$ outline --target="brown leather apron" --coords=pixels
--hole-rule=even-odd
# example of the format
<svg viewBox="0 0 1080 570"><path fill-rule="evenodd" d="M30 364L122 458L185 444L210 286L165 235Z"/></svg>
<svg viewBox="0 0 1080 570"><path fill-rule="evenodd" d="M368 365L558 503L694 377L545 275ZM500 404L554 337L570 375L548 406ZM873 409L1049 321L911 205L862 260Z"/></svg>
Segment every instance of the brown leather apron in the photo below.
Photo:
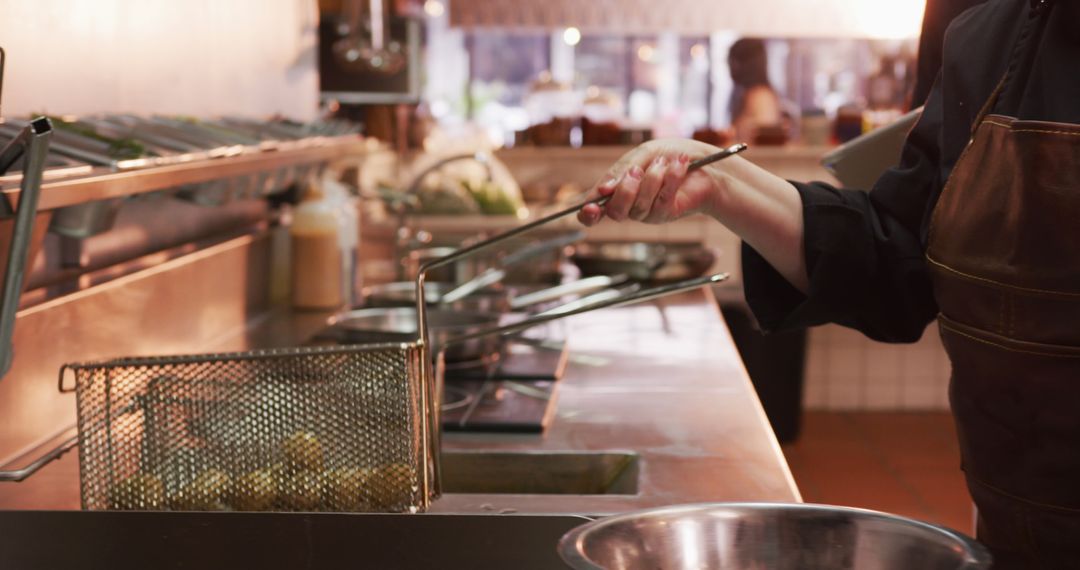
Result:
<svg viewBox="0 0 1080 570"><path fill-rule="evenodd" d="M987 113L978 121L973 138L952 172L932 216L927 257L933 275L942 339L953 365L951 401L959 432L963 465L979 514L978 537L993 551L996 569L1080 568L1080 125L1020 120ZM993 107L1001 87L985 108Z"/></svg>

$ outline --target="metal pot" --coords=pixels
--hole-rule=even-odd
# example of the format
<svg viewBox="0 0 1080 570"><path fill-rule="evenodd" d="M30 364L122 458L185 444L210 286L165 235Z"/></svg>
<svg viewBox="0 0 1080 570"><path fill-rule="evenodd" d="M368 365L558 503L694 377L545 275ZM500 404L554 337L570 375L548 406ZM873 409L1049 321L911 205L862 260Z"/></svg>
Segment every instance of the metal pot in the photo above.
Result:
<svg viewBox="0 0 1080 570"><path fill-rule="evenodd" d="M511 309L510 300L511 292L502 287L482 289L474 292L463 298L447 304L442 303L442 296L456 288L456 284L445 282L425 282L425 299L429 306L438 306L449 309L482 313L505 313ZM415 305L416 282L393 282L363 288L364 306L373 308L384 307L410 307Z"/></svg>
<svg viewBox="0 0 1080 570"><path fill-rule="evenodd" d="M938 526L875 511L822 505L763 503L716 504L676 506L628 513L590 522L567 533L559 543L559 552L565 562L576 570L639 570L661 568L668 570L695 570L703 568L793 570L817 569L932 570L972 570L990 568L991 558L985 548L963 534Z"/></svg>
<svg viewBox="0 0 1080 570"><path fill-rule="evenodd" d="M447 340L497 327L502 316L496 313L488 313L437 308L432 307L426 311L432 355L436 355L445 347L445 358L447 362L464 362L482 359L497 354L501 347L502 339L498 336L484 336L448 345ZM330 324L338 340L352 344L411 342L416 341L418 317L415 307L395 307L362 309L345 312L331 319Z"/></svg>
<svg viewBox="0 0 1080 570"><path fill-rule="evenodd" d="M561 249L585 238L585 233L581 231L562 233L538 241L526 240L507 240L506 249L512 251L498 259L484 262L477 258L463 259L449 265L435 268L428 272L426 279L432 281L455 283L462 283L472 280L489 268L497 268L504 271L505 276L517 283L550 283L553 275L559 277L558 265L561 259ZM434 247L412 251L403 262L406 280L415 280L420 267L423 263L441 258L454 253L457 249L446 247Z"/></svg>
<svg viewBox="0 0 1080 570"><path fill-rule="evenodd" d="M515 307L510 303L506 290L493 287L505 278L509 267L523 264L545 253L557 250L584 237L584 232L574 232L535 242L503 256L496 265L471 276L465 280L456 279L479 268L474 266L464 265L462 261L432 270L438 272L451 267L455 280L448 281L431 279L430 283L443 283L447 285L424 286L428 304L482 312L505 312ZM408 282L398 282L366 289L364 294L370 306L396 306L415 302L416 284ZM415 272L426 262L428 257L435 255L435 259L454 254L456 250L444 247L413 251L406 261L406 267L416 266ZM435 273L446 278L450 274ZM460 287L449 285L459 283Z"/></svg>
<svg viewBox="0 0 1080 570"><path fill-rule="evenodd" d="M427 278L432 281L452 283L463 283L472 279L481 273L488 266L480 259L464 259L452 264L434 269L428 272ZM404 279L410 281L415 280L420 267L425 263L453 254L458 249L453 247L431 247L410 251L402 261L404 268Z"/></svg>
<svg viewBox="0 0 1080 570"><path fill-rule="evenodd" d="M481 289L451 303L442 303L443 296L458 286L443 282L425 282L425 300L427 305L456 310L486 313L506 313L538 307L571 296L584 296L622 284L629 279L624 275L611 276L596 276L556 286L519 294L516 288L498 287ZM416 282L394 282L367 287L362 291L365 307L390 307L415 306Z"/></svg>
<svg viewBox="0 0 1080 570"><path fill-rule="evenodd" d="M584 232L566 235L561 234L551 238L546 238L540 242L540 250L530 256L529 263L513 263L512 267L508 268L505 282L513 284L532 284L553 285L558 284L562 277L561 267L564 257L562 251L565 246L584 239ZM530 246L528 240L509 240L506 244L506 249L511 250L524 247L523 251L536 246ZM504 267L506 259L512 259L515 254L511 254L502 261ZM542 247L550 243L554 247Z"/></svg>

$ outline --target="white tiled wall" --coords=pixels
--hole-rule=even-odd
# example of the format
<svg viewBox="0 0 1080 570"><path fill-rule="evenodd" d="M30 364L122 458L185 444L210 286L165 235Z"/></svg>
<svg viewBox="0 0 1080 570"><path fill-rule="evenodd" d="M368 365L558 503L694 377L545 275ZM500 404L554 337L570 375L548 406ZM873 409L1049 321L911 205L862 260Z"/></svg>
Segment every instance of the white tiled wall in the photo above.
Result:
<svg viewBox="0 0 1080 570"><path fill-rule="evenodd" d="M928 327L922 339L915 344L899 345L880 343L865 338L858 332L835 325L828 325L810 330L805 370L804 405L808 409L843 410L943 410L948 408L947 392L950 370L948 359L942 348L936 325Z"/></svg>
<svg viewBox="0 0 1080 570"><path fill-rule="evenodd" d="M906 345L889 344L872 341L855 331L835 325L827 325L809 330L805 371L804 404L807 409L828 410L944 410L948 408L947 391L950 370L947 357L942 348L936 325L929 326L918 343ZM590 230L589 238L596 240L633 240L678 241L701 240L721 254L713 270L729 272L739 279L739 239L721 225L703 218L692 218L665 226L654 226L630 223L618 224L603 224Z"/></svg>

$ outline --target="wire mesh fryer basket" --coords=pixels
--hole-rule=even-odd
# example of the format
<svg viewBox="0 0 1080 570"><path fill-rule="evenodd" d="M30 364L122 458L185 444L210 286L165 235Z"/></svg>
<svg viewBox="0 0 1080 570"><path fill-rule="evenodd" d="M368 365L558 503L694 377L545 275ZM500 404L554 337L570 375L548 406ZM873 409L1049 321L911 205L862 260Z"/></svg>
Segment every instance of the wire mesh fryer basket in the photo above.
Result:
<svg viewBox="0 0 1080 570"><path fill-rule="evenodd" d="M81 493L84 510L241 510L371 512L420 512L438 495L436 467L436 402L433 382L420 365L426 353L417 343L273 350L223 354L122 359L66 366L74 373L78 409Z"/></svg>

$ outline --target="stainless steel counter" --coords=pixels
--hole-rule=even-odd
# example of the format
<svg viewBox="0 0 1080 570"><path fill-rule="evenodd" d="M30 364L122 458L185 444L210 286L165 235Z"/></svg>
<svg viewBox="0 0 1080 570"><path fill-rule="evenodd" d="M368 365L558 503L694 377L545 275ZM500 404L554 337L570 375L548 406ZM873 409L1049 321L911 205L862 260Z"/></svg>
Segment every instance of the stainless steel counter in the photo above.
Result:
<svg viewBox="0 0 1080 570"><path fill-rule="evenodd" d="M443 437L444 451L492 451L518 453L627 452L637 455L638 480L636 494L570 495L446 494L434 503L432 511L450 513L495 512L604 514L677 503L716 501L800 501L799 493L710 290L703 290L663 300L671 331L666 333L658 307L648 304L599 311L568 319L570 363L557 391L556 413L543 435L446 433ZM320 327L324 315L308 313L274 318L253 330L246 342L252 346L282 345L301 341Z"/></svg>
<svg viewBox="0 0 1080 570"><path fill-rule="evenodd" d="M541 454L619 452L636 456L637 491L631 494L579 495L446 494L434 503L433 513L519 512L524 513L612 513L659 505L708 501L799 501L799 495L787 466L716 306L711 291L700 291L665 301L671 332L666 332L657 307L649 304L581 315L569 320L571 362L558 390L555 417L543 435L475 434L445 434L444 451L491 451ZM0 484L0 509L78 509L77 458L71 453L22 484ZM243 334L221 342L220 350L260 346L285 346L300 343L322 326L326 313L278 313L259 321Z"/></svg>
<svg viewBox="0 0 1080 570"><path fill-rule="evenodd" d="M657 306L648 304L601 311L572 318L569 324L571 362L559 388L555 418L543 436L470 434L447 434L443 439L444 450L559 451L630 451L638 454L639 479L636 495L445 495L432 507L435 512L506 511L556 513L610 513L669 504L710 501L800 501L798 490L710 291L704 290L664 301L672 332L666 332Z"/></svg>
<svg viewBox="0 0 1080 570"><path fill-rule="evenodd" d="M635 494L445 494L433 504L432 512L451 513L501 512L605 514L678 503L718 501L800 501L800 496L710 290L703 290L663 300L671 330L666 332L657 306L650 304L604 310L568 319L570 363L558 388L554 419L543 435L446 433L443 437L443 451L487 451L507 453L620 452L636 453L637 489ZM251 346L281 345L301 341L320 327L323 315L310 313L275 317L252 331L246 342ZM536 461L542 470L543 456Z"/></svg>

